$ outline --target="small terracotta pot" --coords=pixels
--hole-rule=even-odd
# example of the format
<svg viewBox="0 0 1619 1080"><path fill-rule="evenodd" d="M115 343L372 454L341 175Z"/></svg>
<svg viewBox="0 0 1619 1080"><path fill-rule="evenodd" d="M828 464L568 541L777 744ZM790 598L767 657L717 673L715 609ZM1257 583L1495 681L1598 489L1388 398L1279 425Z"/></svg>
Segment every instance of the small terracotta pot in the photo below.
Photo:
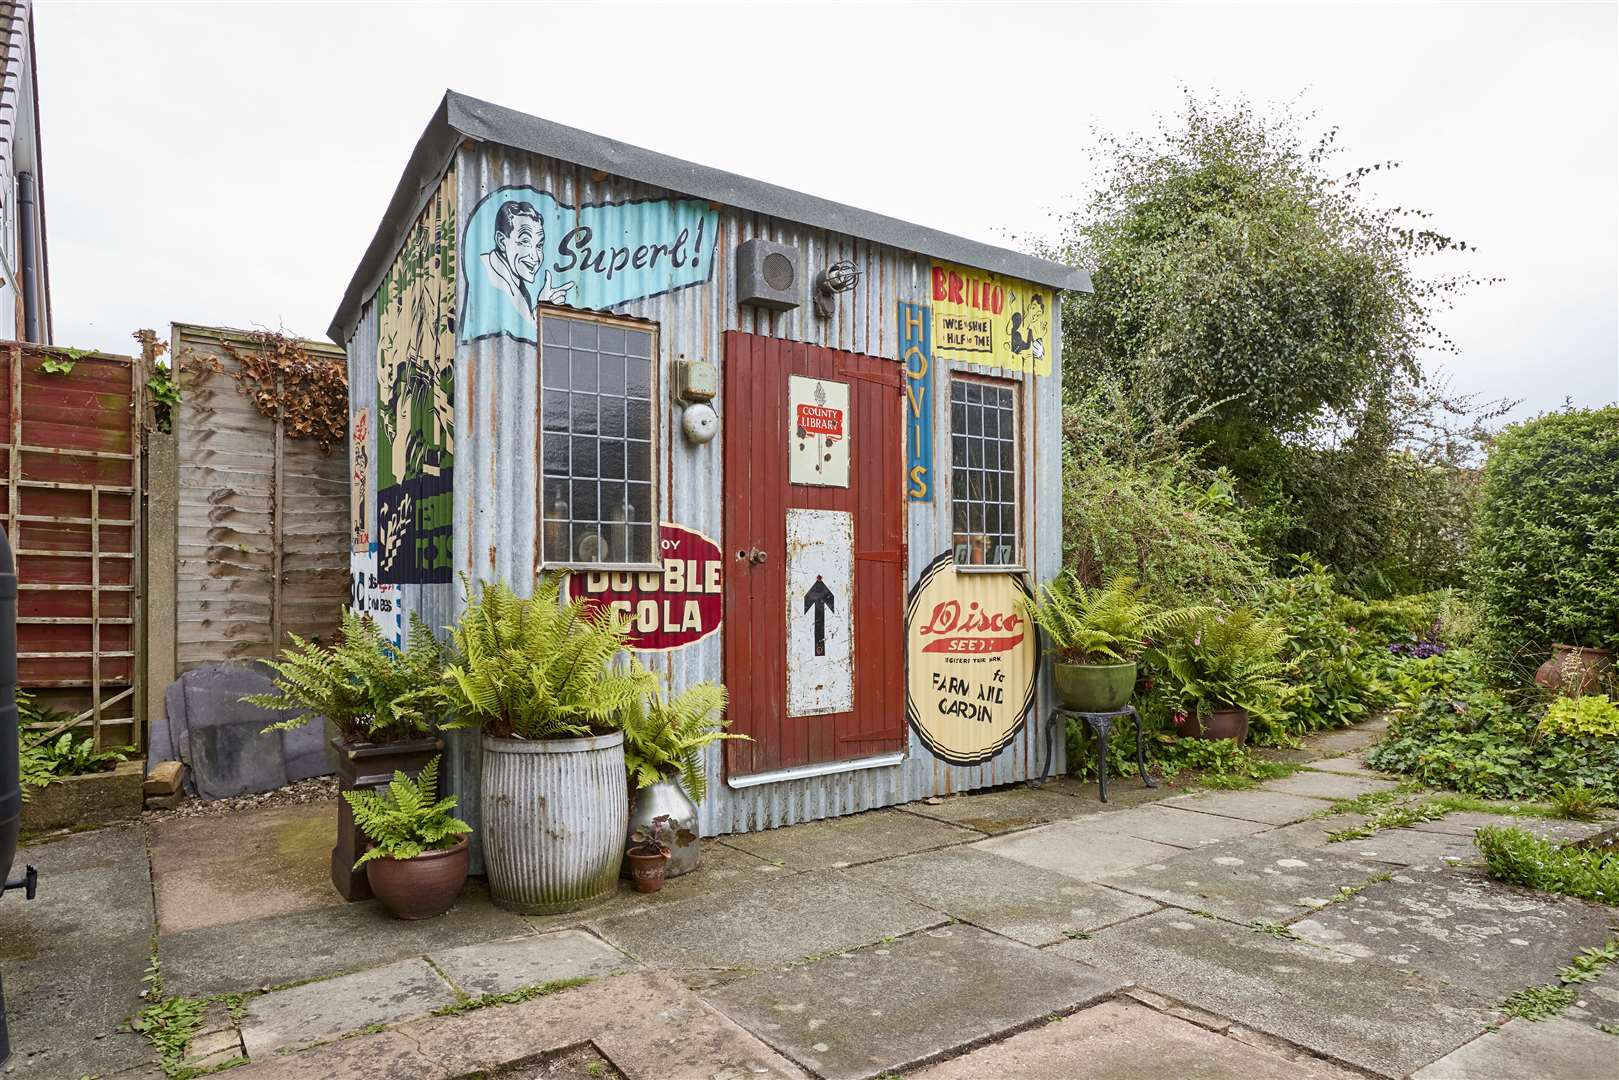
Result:
<svg viewBox="0 0 1619 1080"><path fill-rule="evenodd" d="M1231 739L1240 747L1245 745L1249 719L1248 712L1241 708L1226 706L1212 709L1200 720L1195 711L1189 712L1186 725L1182 729L1184 735L1208 740Z"/></svg>
<svg viewBox="0 0 1619 1080"><path fill-rule="evenodd" d="M366 863L364 869L373 894L397 917L404 920L428 919L443 914L454 904L468 876L468 840L463 835L454 847L424 853L414 858L402 860L384 857Z"/></svg>
<svg viewBox="0 0 1619 1080"><path fill-rule="evenodd" d="M638 891L648 893L659 891L664 886L671 852L664 850L646 852L636 849L630 849L626 854L635 886Z"/></svg>
<svg viewBox="0 0 1619 1080"><path fill-rule="evenodd" d="M1553 644L1551 657L1536 670L1534 680L1538 685L1558 693L1586 694L1596 691L1613 670L1615 660L1614 650L1583 647L1564 644Z"/></svg>

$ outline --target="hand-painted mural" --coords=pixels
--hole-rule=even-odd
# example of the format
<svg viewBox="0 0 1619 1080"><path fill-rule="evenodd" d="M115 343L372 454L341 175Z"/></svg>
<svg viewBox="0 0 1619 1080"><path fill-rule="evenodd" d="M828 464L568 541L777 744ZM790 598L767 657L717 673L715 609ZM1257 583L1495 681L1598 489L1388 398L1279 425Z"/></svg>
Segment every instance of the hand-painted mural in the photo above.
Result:
<svg viewBox="0 0 1619 1080"><path fill-rule="evenodd" d="M465 291L460 337L464 343L502 334L523 342L536 342L536 306L543 302L596 311L710 281L719 213L698 200L653 200L572 207L535 188L523 186L501 188L484 197L470 215L463 238Z"/></svg>
<svg viewBox="0 0 1619 1080"><path fill-rule="evenodd" d="M929 307L900 301L898 305L899 344L900 360L905 370L907 463L906 468L906 488L908 502L933 502L933 362L931 338L932 320Z"/></svg>
<svg viewBox="0 0 1619 1080"><path fill-rule="evenodd" d="M405 637L403 609L400 600L400 590L397 585L385 584L378 580L378 554L376 544L351 552L351 591L350 606L357 614L370 616L381 631L383 638L402 650Z"/></svg>
<svg viewBox="0 0 1619 1080"><path fill-rule="evenodd" d="M353 551L368 551L371 541L371 522L374 516L369 499L367 482L370 471L371 438L368 409L362 408L354 415L351 430L351 475L350 479L351 511L351 547Z"/></svg>
<svg viewBox="0 0 1619 1080"><path fill-rule="evenodd" d="M934 314L933 347L936 360L1046 375L1051 374L1051 293L1026 282L951 264L934 263L931 270L931 292Z"/></svg>
<svg viewBox="0 0 1619 1080"><path fill-rule="evenodd" d="M379 580L388 583L445 583L452 580L452 533L451 498L454 452L454 358L457 315L456 307L455 182L452 170L422 212L376 294L375 306L378 314L376 508Z"/></svg>
<svg viewBox="0 0 1619 1080"><path fill-rule="evenodd" d="M1037 636L1027 618L1025 604L1031 593L1020 575L1009 573L963 573L956 569L952 551L940 554L922 573L908 599L906 613L906 710L909 721L933 755L957 765L973 765L992 759L1021 731L1034 700L1039 660Z"/></svg>

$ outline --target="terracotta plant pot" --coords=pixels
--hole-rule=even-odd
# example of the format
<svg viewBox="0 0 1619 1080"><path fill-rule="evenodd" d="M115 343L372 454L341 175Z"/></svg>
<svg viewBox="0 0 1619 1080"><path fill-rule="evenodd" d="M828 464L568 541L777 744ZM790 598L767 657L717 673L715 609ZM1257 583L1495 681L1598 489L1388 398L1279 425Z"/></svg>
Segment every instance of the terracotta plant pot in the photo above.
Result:
<svg viewBox="0 0 1619 1080"><path fill-rule="evenodd" d="M698 811L677 780L668 779L632 793L628 832L632 836L638 831L650 836L654 819L662 815L668 818L670 857L665 877L674 878L697 869L701 849L698 833ZM633 877L627 857L621 871L621 876Z"/></svg>
<svg viewBox="0 0 1619 1080"><path fill-rule="evenodd" d="M1094 665L1057 661L1053 663L1054 684L1058 698L1066 708L1084 712L1105 712L1121 709L1129 703L1134 690L1137 668L1136 663Z"/></svg>
<svg viewBox="0 0 1619 1080"><path fill-rule="evenodd" d="M638 849L631 849L625 853L631 869L631 875L637 890L644 893L652 893L660 890L665 882L671 853L666 850L645 851Z"/></svg>
<svg viewBox="0 0 1619 1080"><path fill-rule="evenodd" d="M1588 694L1596 691L1612 673L1615 661L1614 650L1582 647L1564 644L1553 644L1551 657L1536 670L1534 680L1538 685L1558 693Z"/></svg>
<svg viewBox="0 0 1619 1080"><path fill-rule="evenodd" d="M1248 728L1249 716L1245 709L1229 706L1213 708L1200 720L1194 711L1189 712L1186 725L1182 729L1183 735L1207 740L1232 739L1239 747L1245 745Z"/></svg>
<svg viewBox="0 0 1619 1080"><path fill-rule="evenodd" d="M441 915L452 907L467 879L469 862L467 837L462 836L453 848L427 852L413 858L401 860L386 857L375 859L365 864L364 871L374 894L396 917L405 920L427 919Z"/></svg>
<svg viewBox="0 0 1619 1080"><path fill-rule="evenodd" d="M386 786L396 769L413 777L444 749L442 739L431 737L403 742L385 744L349 743L341 738L332 739L332 745L337 752L337 772L340 792ZM336 890L348 901L363 901L374 896L365 869L354 870L354 863L367 848L367 841L355 823L349 803L339 794L337 836L331 859L331 878Z"/></svg>

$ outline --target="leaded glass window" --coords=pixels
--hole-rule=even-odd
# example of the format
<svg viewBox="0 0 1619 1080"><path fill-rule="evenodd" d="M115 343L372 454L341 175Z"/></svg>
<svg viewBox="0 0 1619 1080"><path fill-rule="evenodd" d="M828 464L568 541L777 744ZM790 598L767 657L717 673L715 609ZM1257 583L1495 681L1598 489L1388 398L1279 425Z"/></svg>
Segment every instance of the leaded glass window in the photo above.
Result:
<svg viewBox="0 0 1619 1080"><path fill-rule="evenodd" d="M1012 385L951 375L952 516L955 562L965 565L1018 565L1020 561L1016 388Z"/></svg>

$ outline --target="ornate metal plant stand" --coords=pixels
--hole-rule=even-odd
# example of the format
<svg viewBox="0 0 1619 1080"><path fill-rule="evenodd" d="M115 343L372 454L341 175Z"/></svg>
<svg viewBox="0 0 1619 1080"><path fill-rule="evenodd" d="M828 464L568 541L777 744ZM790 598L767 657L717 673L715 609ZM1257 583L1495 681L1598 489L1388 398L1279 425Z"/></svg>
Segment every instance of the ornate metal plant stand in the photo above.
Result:
<svg viewBox="0 0 1619 1080"><path fill-rule="evenodd" d="M1038 779L1029 782L1030 787L1040 787L1048 777L1055 755L1059 733L1066 730L1066 718L1081 718L1088 725L1096 745L1099 780L1100 801L1107 802L1107 755L1108 743L1114 721L1123 716L1133 717L1135 722L1137 759L1139 773L1146 787L1155 789L1157 785L1148 775L1144 760L1144 735L1142 719L1132 704L1121 709L1103 712L1085 712L1067 709L1060 706L1053 708L1047 720L1045 761Z"/></svg>

